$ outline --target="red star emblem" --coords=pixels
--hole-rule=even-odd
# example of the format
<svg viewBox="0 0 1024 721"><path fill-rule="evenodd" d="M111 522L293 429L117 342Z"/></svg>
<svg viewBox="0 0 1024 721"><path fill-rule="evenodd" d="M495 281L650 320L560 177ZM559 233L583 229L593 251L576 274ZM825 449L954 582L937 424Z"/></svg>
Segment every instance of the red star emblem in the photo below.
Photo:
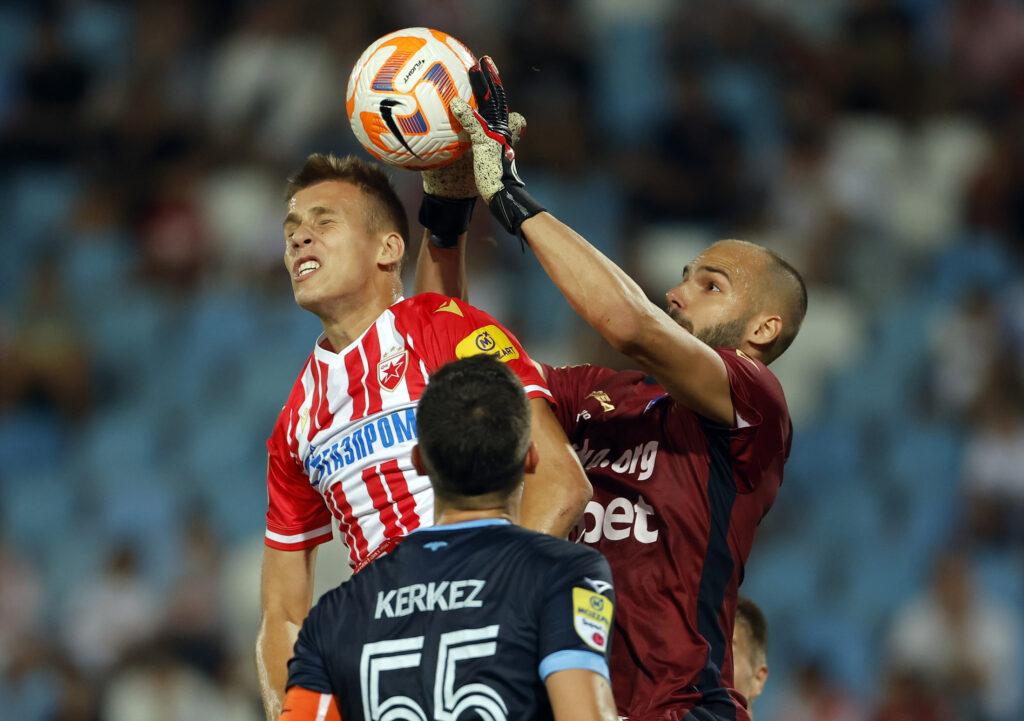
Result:
<svg viewBox="0 0 1024 721"><path fill-rule="evenodd" d="M377 370L378 380L381 387L388 391L393 391L401 381L404 376L407 365L407 351L404 350L399 353L383 359L378 363Z"/></svg>

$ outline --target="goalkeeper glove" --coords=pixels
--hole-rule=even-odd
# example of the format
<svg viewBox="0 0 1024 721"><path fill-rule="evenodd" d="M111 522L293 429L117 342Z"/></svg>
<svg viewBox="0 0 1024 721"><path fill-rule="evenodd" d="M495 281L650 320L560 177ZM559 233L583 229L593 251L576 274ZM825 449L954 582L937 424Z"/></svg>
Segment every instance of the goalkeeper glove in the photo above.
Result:
<svg viewBox="0 0 1024 721"><path fill-rule="evenodd" d="M509 125L522 127L525 123L518 114L509 114L505 93L496 67L490 57L485 56L468 72L479 110L472 109L461 97L451 100L450 109L469 134L472 143L474 179L479 192L496 218L509 233L519 234L522 222L546 209L525 192L525 185L516 171L512 129Z"/></svg>
<svg viewBox="0 0 1024 721"><path fill-rule="evenodd" d="M451 163L435 169L421 171L424 193L418 216L419 221L430 233L430 242L441 248L455 248L460 235L466 232L470 223L477 195L473 174L472 150L467 150L463 155Z"/></svg>

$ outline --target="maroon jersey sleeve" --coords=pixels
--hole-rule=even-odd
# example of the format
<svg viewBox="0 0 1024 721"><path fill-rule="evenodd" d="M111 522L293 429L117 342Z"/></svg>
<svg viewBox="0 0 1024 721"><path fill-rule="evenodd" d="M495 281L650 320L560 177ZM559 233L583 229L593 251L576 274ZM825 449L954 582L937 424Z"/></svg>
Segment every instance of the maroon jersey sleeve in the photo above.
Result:
<svg viewBox="0 0 1024 721"><path fill-rule="evenodd" d="M728 372L733 403L736 415L736 425L731 431L731 449L737 479L745 479L749 486L738 490L753 490L760 479L777 475L781 478L781 468L789 454L792 440L792 426L782 388L776 377L760 362L735 349L716 349L725 362Z"/></svg>
<svg viewBox="0 0 1024 721"><path fill-rule="evenodd" d="M575 425L577 419L573 416L583 401L601 379L614 374L610 369L588 365L553 367L543 363L544 371L548 386L557 404L555 414L567 435Z"/></svg>
<svg viewBox="0 0 1024 721"><path fill-rule="evenodd" d="M449 361L483 353L492 355L509 366L521 380L529 398L542 397L554 402L546 382L516 337L488 314L461 300L426 292L415 297L420 313L426 315L422 323L424 347L420 349L430 372Z"/></svg>
<svg viewBox="0 0 1024 721"><path fill-rule="evenodd" d="M331 514L319 492L310 485L309 479L298 458L296 430L299 420L299 408L302 403L302 384L297 381L289 400L278 416L271 437L267 440L268 454L267 480L268 502L266 521L265 545L281 550L299 550L320 544L332 539Z"/></svg>

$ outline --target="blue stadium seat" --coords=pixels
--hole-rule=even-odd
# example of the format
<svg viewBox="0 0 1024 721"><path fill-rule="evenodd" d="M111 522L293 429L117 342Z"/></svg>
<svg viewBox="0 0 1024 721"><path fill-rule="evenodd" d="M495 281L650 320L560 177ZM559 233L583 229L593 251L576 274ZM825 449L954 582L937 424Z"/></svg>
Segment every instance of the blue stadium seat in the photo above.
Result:
<svg viewBox="0 0 1024 721"><path fill-rule="evenodd" d="M29 471L43 473L55 469L60 463L67 435L58 416L51 412L29 408L10 410L0 416L0 485L9 474L15 475Z"/></svg>
<svg viewBox="0 0 1024 721"><path fill-rule="evenodd" d="M999 238L981 233L966 235L936 257L933 268L929 274L930 280L929 286L937 298L948 303L954 303L970 290L981 288L995 292L1012 282L1017 275L1017 265L1005 245Z"/></svg>

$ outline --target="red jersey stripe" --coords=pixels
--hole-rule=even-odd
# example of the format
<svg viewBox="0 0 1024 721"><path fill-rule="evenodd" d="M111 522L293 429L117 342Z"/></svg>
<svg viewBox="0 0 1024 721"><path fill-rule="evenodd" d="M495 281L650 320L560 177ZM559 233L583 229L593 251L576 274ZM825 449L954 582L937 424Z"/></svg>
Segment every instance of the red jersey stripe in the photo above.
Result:
<svg viewBox="0 0 1024 721"><path fill-rule="evenodd" d="M344 363L349 382L347 392L352 401L352 412L350 420L355 421L365 416L366 400L362 391L363 383L364 367L359 347L357 346L344 356Z"/></svg>
<svg viewBox="0 0 1024 721"><path fill-rule="evenodd" d="M399 513L399 520L407 534L420 526L420 519L415 510L415 497L410 493L407 480L397 461L393 460L382 464L380 468L386 483L391 493L391 497L399 499L396 505Z"/></svg>
<svg viewBox="0 0 1024 721"><path fill-rule="evenodd" d="M402 532L398 525L398 518L393 503L386 487L381 471L381 466L374 466L364 470L362 477L373 503L373 507L380 513L380 519L384 526L384 537L389 538L399 536Z"/></svg>
<svg viewBox="0 0 1024 721"><path fill-rule="evenodd" d="M318 430L329 428L333 420L333 415L330 410L330 405L328 397L329 381L328 382L329 364L318 361L317 364L320 368L319 381L320 390L319 399L319 404L316 415L316 425Z"/></svg>
<svg viewBox="0 0 1024 721"><path fill-rule="evenodd" d="M329 498L334 506L334 512L339 521L339 526L346 534L346 544L350 550L350 558L354 565L368 553L368 544L364 535L355 518L353 510L346 497L344 491L343 484L337 483L330 486Z"/></svg>
<svg viewBox="0 0 1024 721"><path fill-rule="evenodd" d="M414 361L410 358L406 374L406 379L407 387L410 398L418 400L422 394L426 386L426 380L427 374L426 369L422 361L418 359Z"/></svg>
<svg viewBox="0 0 1024 721"><path fill-rule="evenodd" d="M366 359L366 372L363 380L367 396L367 408L364 415L373 415L382 411L381 392L378 365L381 359L380 341L378 335L376 325L366 333L362 344Z"/></svg>

